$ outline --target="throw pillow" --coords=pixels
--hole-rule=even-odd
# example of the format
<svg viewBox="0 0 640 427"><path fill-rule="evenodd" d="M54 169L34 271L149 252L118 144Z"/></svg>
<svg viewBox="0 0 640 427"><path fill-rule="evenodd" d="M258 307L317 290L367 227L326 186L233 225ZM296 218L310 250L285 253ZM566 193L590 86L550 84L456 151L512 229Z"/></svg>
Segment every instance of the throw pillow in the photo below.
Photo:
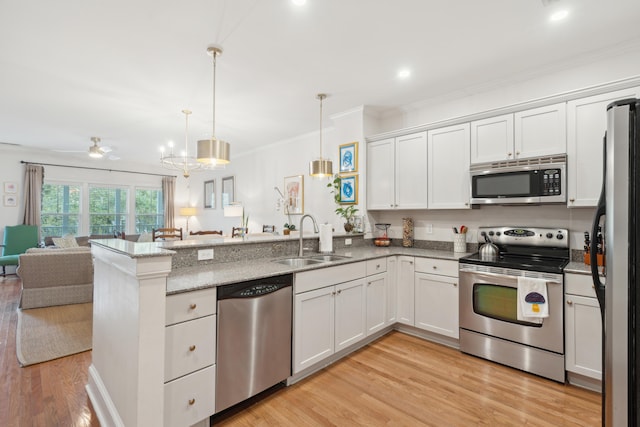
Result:
<svg viewBox="0 0 640 427"><path fill-rule="evenodd" d="M151 242L153 241L152 236L152 234L147 232L142 232L144 233L141 233L137 241L138 242Z"/></svg>
<svg viewBox="0 0 640 427"><path fill-rule="evenodd" d="M66 236L65 237L55 238L52 239L54 245L60 248L74 248L79 246L74 236Z"/></svg>

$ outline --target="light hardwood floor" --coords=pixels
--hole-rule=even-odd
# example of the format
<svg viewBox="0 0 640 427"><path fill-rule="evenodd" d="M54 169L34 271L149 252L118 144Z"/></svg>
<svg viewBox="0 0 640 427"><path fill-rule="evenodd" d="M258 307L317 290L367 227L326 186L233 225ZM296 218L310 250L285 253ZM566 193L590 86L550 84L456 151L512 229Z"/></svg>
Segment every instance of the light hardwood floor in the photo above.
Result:
<svg viewBox="0 0 640 427"><path fill-rule="evenodd" d="M560 384L464 354L452 349L394 331L339 362L292 386L280 390L236 415L216 422L216 426L528 426L600 426L600 395L576 387ZM19 293L19 280L14 276L0 279L0 382L2 393L0 400L0 426L67 426L82 427L99 426L84 389L92 352L87 352L24 368L19 367L15 353L16 310Z"/></svg>

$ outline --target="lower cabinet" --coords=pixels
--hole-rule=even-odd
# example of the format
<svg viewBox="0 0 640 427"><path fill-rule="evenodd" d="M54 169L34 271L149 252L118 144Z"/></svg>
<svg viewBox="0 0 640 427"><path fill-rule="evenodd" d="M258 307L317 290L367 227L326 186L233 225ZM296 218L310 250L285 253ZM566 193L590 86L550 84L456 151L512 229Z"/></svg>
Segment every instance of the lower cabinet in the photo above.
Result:
<svg viewBox="0 0 640 427"><path fill-rule="evenodd" d="M414 306L415 296L414 279L414 257L408 256L397 256L397 263L396 285L397 293L397 322L413 326L414 324Z"/></svg>
<svg viewBox="0 0 640 427"><path fill-rule="evenodd" d="M602 379L602 323L600 309L590 276L566 273L565 278L565 363L567 371L575 373L598 380Z"/></svg>
<svg viewBox="0 0 640 427"><path fill-rule="evenodd" d="M387 306L388 298L387 273L381 273L367 277L366 290L366 334L370 335L384 328L387 324Z"/></svg>

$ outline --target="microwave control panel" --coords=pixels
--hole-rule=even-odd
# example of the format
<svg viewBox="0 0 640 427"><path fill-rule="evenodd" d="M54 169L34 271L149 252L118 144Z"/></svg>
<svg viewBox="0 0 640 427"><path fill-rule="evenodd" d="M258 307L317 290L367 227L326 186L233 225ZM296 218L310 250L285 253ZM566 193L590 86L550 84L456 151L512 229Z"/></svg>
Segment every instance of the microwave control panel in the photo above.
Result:
<svg viewBox="0 0 640 427"><path fill-rule="evenodd" d="M543 182L542 192L541 196L551 196L558 195L562 194L561 175L561 169L547 169L542 171L543 177L542 184Z"/></svg>

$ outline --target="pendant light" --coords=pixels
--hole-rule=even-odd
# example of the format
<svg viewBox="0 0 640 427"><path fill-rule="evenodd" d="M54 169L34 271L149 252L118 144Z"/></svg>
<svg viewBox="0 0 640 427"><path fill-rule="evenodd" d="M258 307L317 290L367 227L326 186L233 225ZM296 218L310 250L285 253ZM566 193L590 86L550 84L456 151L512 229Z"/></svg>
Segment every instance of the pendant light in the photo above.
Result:
<svg viewBox="0 0 640 427"><path fill-rule="evenodd" d="M189 155L188 146L188 118L192 111L185 109L181 111L185 116L185 135L184 150L179 153L174 153L174 146L172 142L169 143L169 153L165 154L164 147L161 147L161 164L165 169L181 171L184 177L188 179L192 171L203 170L205 165L198 162L194 157Z"/></svg>
<svg viewBox="0 0 640 427"><path fill-rule="evenodd" d="M333 175L332 168L332 161L328 159L322 158L322 102L328 95L321 93L315 97L320 100L320 136L319 140L320 144L320 157L317 159L310 162L309 167L309 172L310 176L315 177L321 178L326 177Z"/></svg>
<svg viewBox="0 0 640 427"><path fill-rule="evenodd" d="M215 46L211 46L207 48L207 53L212 56L213 66L213 118L212 133L210 138L205 140L199 140L197 143L197 161L211 167L228 164L230 161L230 146L227 142L220 140L215 137L215 102L216 80L216 58L223 53L222 48Z"/></svg>

